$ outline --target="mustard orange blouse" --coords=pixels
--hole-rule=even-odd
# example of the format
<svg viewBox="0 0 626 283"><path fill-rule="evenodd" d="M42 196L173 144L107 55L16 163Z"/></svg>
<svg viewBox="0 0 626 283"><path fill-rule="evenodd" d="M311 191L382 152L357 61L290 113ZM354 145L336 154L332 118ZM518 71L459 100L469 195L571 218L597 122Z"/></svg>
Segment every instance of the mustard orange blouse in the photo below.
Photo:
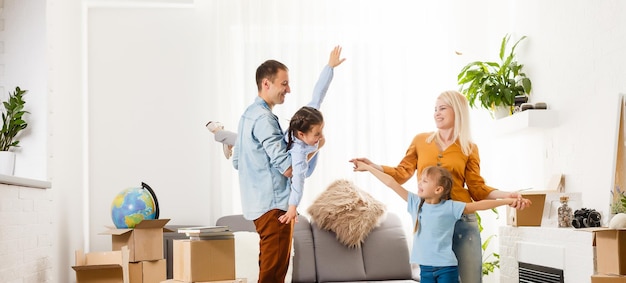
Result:
<svg viewBox="0 0 626 283"><path fill-rule="evenodd" d="M406 154L397 167L382 166L384 173L390 175L398 182L402 184L409 180L417 169L417 180L419 181L422 169L429 166L440 166L450 171L453 178L453 185L451 193L451 199L458 201L469 202L482 200L487 198L488 194L495 189L486 185L480 174L480 160L477 146L471 143L471 154L468 156L464 155L459 144L455 143L451 145L445 150L442 153L434 140L430 143L425 140L433 133L421 133L415 136L406 152Z"/></svg>

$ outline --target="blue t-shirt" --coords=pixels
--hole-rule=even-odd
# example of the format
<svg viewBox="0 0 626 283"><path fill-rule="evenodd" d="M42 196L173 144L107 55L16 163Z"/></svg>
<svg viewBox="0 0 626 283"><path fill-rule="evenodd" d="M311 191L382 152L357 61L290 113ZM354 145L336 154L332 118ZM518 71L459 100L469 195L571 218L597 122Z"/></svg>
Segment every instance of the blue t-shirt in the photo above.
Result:
<svg viewBox="0 0 626 283"><path fill-rule="evenodd" d="M452 244L455 224L461 217L467 203L450 200L444 200L437 204L432 204L424 203L418 216L418 208L421 199L415 193L409 192L407 200L408 205L407 209L415 223L416 217L419 217L419 229L417 233L414 233L413 248L411 254L410 261L421 265L434 266L454 266L458 265L457 259L452 249Z"/></svg>

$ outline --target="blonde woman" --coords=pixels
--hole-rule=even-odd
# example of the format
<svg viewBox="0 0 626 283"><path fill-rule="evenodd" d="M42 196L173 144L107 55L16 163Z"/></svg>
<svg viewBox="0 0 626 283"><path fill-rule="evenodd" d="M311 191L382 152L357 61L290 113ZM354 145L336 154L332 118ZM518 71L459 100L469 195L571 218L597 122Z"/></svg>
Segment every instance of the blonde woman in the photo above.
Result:
<svg viewBox="0 0 626 283"><path fill-rule="evenodd" d="M451 199L468 203L485 199L515 198L519 200L509 205L514 208L524 209L526 204L518 193L501 191L486 185L484 180L480 174L480 161L478 147L471 141L469 114L469 104L465 97L457 91L452 90L441 93L437 98L433 116L437 129L436 131L417 134L413 139L406 152L405 156L396 167L375 164L367 158L355 158L350 160L354 165L355 172L364 170L356 164L360 161L393 177L398 183L403 184L416 174L418 180L422 179L418 172L429 166L439 166L448 170L452 174L453 184L450 195ZM453 243L453 250L458 260L459 274L462 283L482 283L482 253L480 236L475 213L462 214L461 219L456 222Z"/></svg>

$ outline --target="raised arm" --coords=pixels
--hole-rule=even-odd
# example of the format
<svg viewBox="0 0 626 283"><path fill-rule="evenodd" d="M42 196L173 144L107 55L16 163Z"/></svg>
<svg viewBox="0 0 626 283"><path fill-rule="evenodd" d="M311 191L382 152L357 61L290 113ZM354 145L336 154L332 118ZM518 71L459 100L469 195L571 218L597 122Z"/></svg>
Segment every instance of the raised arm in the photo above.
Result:
<svg viewBox="0 0 626 283"><path fill-rule="evenodd" d="M467 203L463 213L465 214L472 213L479 211L495 208L499 206L506 205L510 205L518 201L524 202L526 208L533 203L528 199L521 198L521 200L516 198L506 198L504 199L500 199L492 200L492 199L477 201L478 202Z"/></svg>
<svg viewBox="0 0 626 283"><path fill-rule="evenodd" d="M381 181L384 184L395 192L403 199L407 202L408 196L408 191L405 189L397 182L390 176L379 170L361 161L356 161L358 162L354 162L355 166L354 171L368 171Z"/></svg>
<svg viewBox="0 0 626 283"><path fill-rule="evenodd" d="M306 105L315 108L319 110L327 92L334 75L334 68L338 66L346 60L345 58L341 58L341 52L342 48L339 46L337 46L331 51L328 65L324 66L324 67L316 84L313 91L312 100Z"/></svg>

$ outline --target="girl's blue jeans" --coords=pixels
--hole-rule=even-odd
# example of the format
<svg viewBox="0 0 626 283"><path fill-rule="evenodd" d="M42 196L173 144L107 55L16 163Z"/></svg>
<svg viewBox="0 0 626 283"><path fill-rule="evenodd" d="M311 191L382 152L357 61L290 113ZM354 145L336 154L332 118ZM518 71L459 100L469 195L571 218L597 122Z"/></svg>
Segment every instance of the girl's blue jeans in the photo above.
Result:
<svg viewBox="0 0 626 283"><path fill-rule="evenodd" d="M448 266L442 267L432 266L420 265L420 283L459 283L459 274L457 266Z"/></svg>

